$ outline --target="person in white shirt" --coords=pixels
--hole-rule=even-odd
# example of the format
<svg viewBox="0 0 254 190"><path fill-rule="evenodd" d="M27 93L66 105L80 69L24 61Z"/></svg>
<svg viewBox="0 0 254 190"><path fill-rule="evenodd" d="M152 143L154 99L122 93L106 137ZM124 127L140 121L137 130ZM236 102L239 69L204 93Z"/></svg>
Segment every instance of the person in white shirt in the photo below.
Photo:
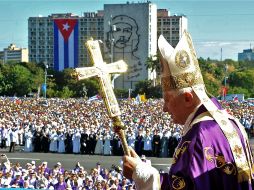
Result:
<svg viewBox="0 0 254 190"><path fill-rule="evenodd" d="M18 137L16 132L14 128L12 128L9 135L10 135L10 147L9 152L13 151L14 153L15 149L15 144L17 143Z"/></svg>
<svg viewBox="0 0 254 190"><path fill-rule="evenodd" d="M59 130L58 139L58 153L64 153L65 151L65 143L64 142L66 138L64 133L62 129L60 132Z"/></svg>
<svg viewBox="0 0 254 190"><path fill-rule="evenodd" d="M80 142L81 134L78 129L75 129L75 131L72 138L73 146L73 153L77 154L80 153Z"/></svg>
<svg viewBox="0 0 254 190"><path fill-rule="evenodd" d="M58 136L55 130L52 130L52 133L50 135L50 149L49 147L50 152L57 152L58 148L57 144Z"/></svg>
<svg viewBox="0 0 254 190"><path fill-rule="evenodd" d="M33 135L30 129L29 130L25 132L25 144L24 151L27 152L32 152L33 150L33 144L32 143Z"/></svg>

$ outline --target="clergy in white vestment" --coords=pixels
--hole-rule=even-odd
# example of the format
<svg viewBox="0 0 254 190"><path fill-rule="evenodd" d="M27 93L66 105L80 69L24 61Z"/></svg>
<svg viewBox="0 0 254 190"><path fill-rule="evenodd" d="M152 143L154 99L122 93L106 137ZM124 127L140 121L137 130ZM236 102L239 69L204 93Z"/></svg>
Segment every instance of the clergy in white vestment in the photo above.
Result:
<svg viewBox="0 0 254 190"><path fill-rule="evenodd" d="M23 140L24 134L24 129L20 126L19 128L18 126L18 131L17 132L18 136L18 140L17 144L22 145L23 145L23 142L24 138Z"/></svg>
<svg viewBox="0 0 254 190"><path fill-rule="evenodd" d="M78 129L76 129L73 134L72 140L73 144L73 153L80 153L80 142L81 134Z"/></svg>
<svg viewBox="0 0 254 190"><path fill-rule="evenodd" d="M96 140L97 140L94 153L98 155L102 155L103 153L103 137L100 132L97 134Z"/></svg>
<svg viewBox="0 0 254 190"><path fill-rule="evenodd" d="M55 130L52 130L51 134L50 135L50 149L49 147L50 152L57 152L58 149L57 144L58 136Z"/></svg>
<svg viewBox="0 0 254 190"><path fill-rule="evenodd" d="M66 138L65 139L65 135L63 131L61 131L58 136L58 152L60 153L64 153L65 151L65 143L64 142Z"/></svg>
<svg viewBox="0 0 254 190"><path fill-rule="evenodd" d="M10 138L11 128L8 128L7 133L6 142L6 146L9 147L10 145Z"/></svg>
<svg viewBox="0 0 254 190"><path fill-rule="evenodd" d="M32 145L33 139L33 135L30 129L29 130L25 132L25 144L24 151L27 152L32 152L33 150L33 143Z"/></svg>
<svg viewBox="0 0 254 190"><path fill-rule="evenodd" d="M103 155L111 155L111 146L110 145L111 137L108 131L107 131L104 136L104 142L103 151Z"/></svg>

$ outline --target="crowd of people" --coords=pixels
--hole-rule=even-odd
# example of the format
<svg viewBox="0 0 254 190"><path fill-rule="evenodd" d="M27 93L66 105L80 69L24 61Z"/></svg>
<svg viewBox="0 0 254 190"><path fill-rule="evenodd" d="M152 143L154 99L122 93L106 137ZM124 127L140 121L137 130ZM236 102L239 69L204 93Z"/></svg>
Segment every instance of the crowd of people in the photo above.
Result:
<svg viewBox="0 0 254 190"><path fill-rule="evenodd" d="M84 154L113 155L122 155L122 150L119 137L112 130L112 122L108 117L102 101L95 101L91 102L80 99L70 99L66 100L56 99L48 99L47 105L41 104L41 100L33 99L29 99L15 100L7 98L1 98L0 103L1 108L0 113L1 147L10 146L10 151L13 151L15 144L24 145L24 151L29 152L50 152ZM141 155L163 157L173 156L172 155L179 139L181 126L172 123L169 115L162 113L162 100L149 100L146 102L138 104L131 100L120 100L120 106L122 113L122 120L127 128L126 133L128 144L136 150Z"/></svg>
<svg viewBox="0 0 254 190"><path fill-rule="evenodd" d="M111 120L108 118L105 107L102 101L94 101L90 102L83 99L70 99L66 100L60 99L48 99L46 105L41 103L42 100L28 98L22 99L0 98L0 104L1 108L0 113L0 127L1 133L0 137L1 147L4 148L9 147L10 152L15 150L15 145L24 145L24 152L52 152L82 154L113 155L122 155L121 143L118 135L113 132ZM140 155L162 157L172 157L175 149L181 136L181 130L182 126L173 124L169 115L162 112L162 100L153 100L151 99L145 102L139 103L132 100L119 100L122 116L122 120L127 128L126 134L128 145L132 147ZM253 107L246 102L222 102L223 106L227 109L228 112L236 116L241 121L250 137L253 133L254 121Z"/></svg>
<svg viewBox="0 0 254 190"><path fill-rule="evenodd" d="M102 168L100 163L97 163L96 166L89 171L85 170L78 162L73 169L69 170L64 169L64 166L59 162L56 163L53 168L49 168L47 162L43 162L37 165L35 161L28 162L23 168L18 162L14 164L9 161L6 155L2 154L1 157L0 184L0 188L13 188L36 189L61 190L126 190L130 190L135 188L133 182L127 179L122 175L122 171L120 167L115 166L110 169Z"/></svg>
<svg viewBox="0 0 254 190"><path fill-rule="evenodd" d="M0 139L2 149L8 146L10 151L15 151L15 145L19 145L24 146L24 152L50 152L84 154L113 155L122 155L121 143L118 136L112 130L112 122L108 117L102 101L94 101L90 102L82 99L48 99L46 104L39 99L15 99L2 97L0 100L0 128L1 132ZM20 163L11 164L5 155L1 155L2 161L0 175L0 187L13 187L47 189L124 189L128 190L135 189L133 182L123 177L121 172L121 168L117 167L109 169L102 169L99 164L88 173L78 162L73 170L64 170L60 162L55 165L54 168L48 168L46 161L36 166L34 161L21 168ZM126 131L127 143L140 155L163 157L171 157L181 137L181 130L182 126L173 124L170 115L162 112L163 100L154 100L150 99L145 102L138 103L131 100L120 100L119 102L122 113L122 120L127 128ZM228 112L238 118L245 128L250 137L253 136L254 120L254 106L248 102L221 102Z"/></svg>

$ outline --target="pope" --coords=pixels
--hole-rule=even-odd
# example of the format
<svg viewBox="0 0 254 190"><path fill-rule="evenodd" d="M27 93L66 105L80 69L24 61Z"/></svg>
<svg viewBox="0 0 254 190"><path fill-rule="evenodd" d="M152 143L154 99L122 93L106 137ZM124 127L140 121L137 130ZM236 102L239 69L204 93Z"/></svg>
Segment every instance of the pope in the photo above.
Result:
<svg viewBox="0 0 254 190"><path fill-rule="evenodd" d="M224 190L251 190L253 185L253 158L246 133L239 121L222 109L218 101L214 98L209 98L207 94L192 41L189 33L186 30L175 49L167 42L163 36L159 36L158 45L160 53L160 59L162 70L161 77L161 81L164 103L163 111L168 112L171 116L174 123L183 125L182 137L180 142L174 153L172 165L168 173L164 173L160 174L155 168L140 159L133 149L130 149L130 156L123 156L123 172L126 177L135 181L136 188L144 190L148 189L177 190Z"/></svg>

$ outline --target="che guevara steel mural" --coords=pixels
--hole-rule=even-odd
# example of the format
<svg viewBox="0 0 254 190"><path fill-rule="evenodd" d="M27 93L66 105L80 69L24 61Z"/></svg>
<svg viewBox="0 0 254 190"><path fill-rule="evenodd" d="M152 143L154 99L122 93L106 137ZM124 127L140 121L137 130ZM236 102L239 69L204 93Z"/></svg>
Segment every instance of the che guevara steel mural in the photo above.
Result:
<svg viewBox="0 0 254 190"><path fill-rule="evenodd" d="M107 33L107 47L109 50L113 50L113 54L115 59L123 59L127 61L128 63L128 72L126 78L129 81L133 80L134 81L138 80L136 78L140 76L140 73L142 69L142 64L137 54L137 51L139 47L139 42L140 38L139 29L136 20L129 16L125 15L119 15L112 17L110 30ZM113 49L111 49L112 44L113 45ZM113 39L113 44L112 42Z"/></svg>

